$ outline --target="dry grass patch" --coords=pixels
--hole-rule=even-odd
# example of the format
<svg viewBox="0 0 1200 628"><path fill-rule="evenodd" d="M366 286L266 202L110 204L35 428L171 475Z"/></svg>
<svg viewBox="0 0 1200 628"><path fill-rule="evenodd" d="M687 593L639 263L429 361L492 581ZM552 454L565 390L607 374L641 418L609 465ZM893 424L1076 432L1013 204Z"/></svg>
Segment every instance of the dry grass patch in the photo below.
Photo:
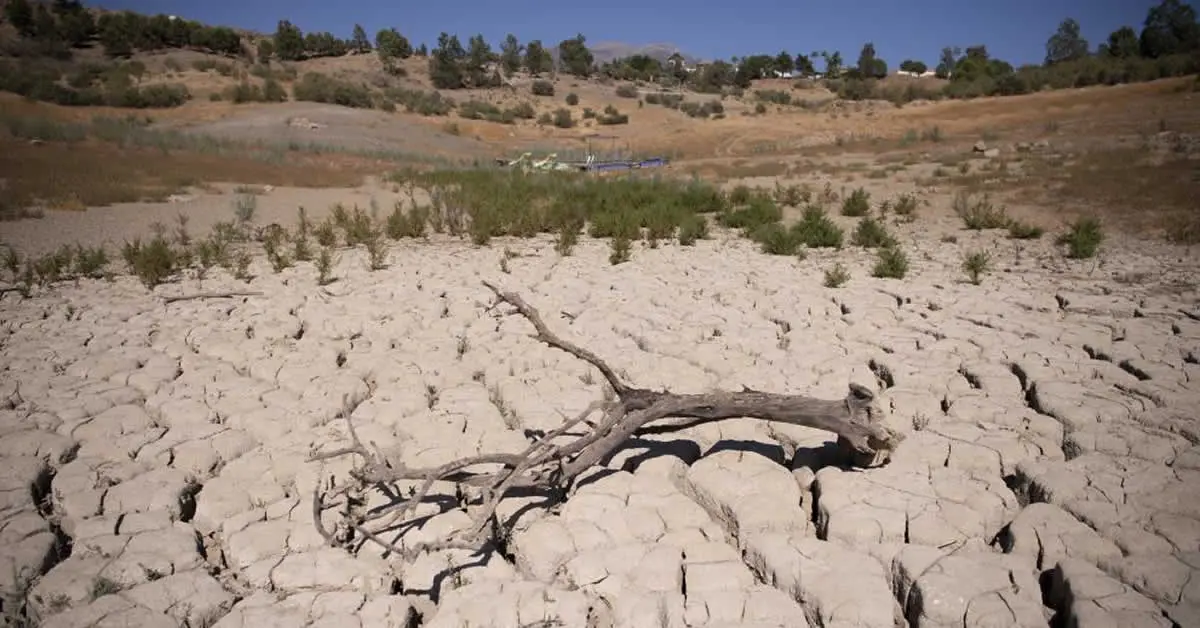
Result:
<svg viewBox="0 0 1200 628"><path fill-rule="evenodd" d="M361 183L363 174L384 169L366 160L294 155L285 160L269 161L248 157L179 151L167 152L152 148L119 147L111 144L89 141L71 144L56 142L37 144L11 139L0 139L0 171L5 173L8 200L14 208L36 204L50 208L82 210L87 207L146 200L160 200L187 187L210 181L312 187L351 187Z"/></svg>
<svg viewBox="0 0 1200 628"><path fill-rule="evenodd" d="M789 164L780 160L760 161L737 160L729 163L706 163L697 167L693 170L695 173L720 180L749 178L756 177L775 177L786 176L790 170Z"/></svg>
<svg viewBox="0 0 1200 628"><path fill-rule="evenodd" d="M1169 151L1157 154L1142 147L1091 150L1066 160L1059 157L1035 158L1026 176L1009 179L1020 199L1029 204L1064 208L1062 218L1085 213L1101 218L1107 227L1129 233L1166 234L1168 238L1183 243L1200 243L1200 207L1194 200L1200 197L1200 163L1184 154Z"/></svg>

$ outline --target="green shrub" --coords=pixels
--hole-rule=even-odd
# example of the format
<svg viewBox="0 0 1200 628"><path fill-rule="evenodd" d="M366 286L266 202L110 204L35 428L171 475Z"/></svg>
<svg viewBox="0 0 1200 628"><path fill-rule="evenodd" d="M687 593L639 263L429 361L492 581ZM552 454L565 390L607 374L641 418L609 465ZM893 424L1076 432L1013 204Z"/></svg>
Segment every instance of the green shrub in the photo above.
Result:
<svg viewBox="0 0 1200 628"><path fill-rule="evenodd" d="M565 129L571 128L576 124L572 116L571 111L565 108L559 108L554 112L553 119L554 126Z"/></svg>
<svg viewBox="0 0 1200 628"><path fill-rule="evenodd" d="M709 235L707 219L701 215L692 215L684 218L679 227L678 236L679 243L684 246L693 246L698 239L707 239Z"/></svg>
<svg viewBox="0 0 1200 628"><path fill-rule="evenodd" d="M1097 253L1100 245L1105 239L1100 221L1093 217L1082 217L1071 223L1068 231L1057 238L1057 244L1067 246L1067 256L1074 259L1084 259L1094 257Z"/></svg>
<svg viewBox="0 0 1200 628"><path fill-rule="evenodd" d="M779 105L790 105L792 102L791 94L785 91L779 90L762 89L754 91L757 99L766 103L773 103Z"/></svg>
<svg viewBox="0 0 1200 628"><path fill-rule="evenodd" d="M570 93L566 95L565 101L568 106L577 106L579 103L579 98L577 94L573 93Z"/></svg>
<svg viewBox="0 0 1200 628"><path fill-rule="evenodd" d="M963 271L967 276L969 281L975 285L979 285L982 280L982 276L990 270L991 264L991 256L989 252L983 251L974 251L964 256L962 264Z"/></svg>
<svg viewBox="0 0 1200 628"><path fill-rule="evenodd" d="M718 220L724 227L742 229L747 233L751 233L760 226L765 224L776 223L782 219L782 211L771 199L764 196L753 196L745 206L741 208L727 211L719 215Z"/></svg>
<svg viewBox="0 0 1200 628"><path fill-rule="evenodd" d="M603 115L598 117L598 123L602 125L616 125L627 124L629 120L628 115L623 114L612 105L607 105Z"/></svg>
<svg viewBox="0 0 1200 628"><path fill-rule="evenodd" d="M886 278L901 279L905 277L909 268L909 261L906 255L898 246L881 248L877 251L878 259L872 270L872 276L878 278Z"/></svg>
<svg viewBox="0 0 1200 628"><path fill-rule="evenodd" d="M895 214L910 220L914 219L917 211L917 200L915 196L911 194L901 194L895 201L892 209Z"/></svg>
<svg viewBox="0 0 1200 628"><path fill-rule="evenodd" d="M961 218L968 229L975 230L997 229L1008 228L1011 222L1005 210L994 205L987 194L977 197L966 191L959 191L956 195L952 206L956 214Z"/></svg>
<svg viewBox="0 0 1200 628"><path fill-rule="evenodd" d="M860 187L856 189L843 200L841 213L845 216L854 217L858 217L867 216L870 211L870 195L866 190Z"/></svg>
<svg viewBox="0 0 1200 628"><path fill-rule="evenodd" d="M414 90L399 88L389 88L384 91L385 97L404 107L407 112L427 116L445 116L455 107L454 102L437 91L428 92L421 90Z"/></svg>
<svg viewBox="0 0 1200 628"><path fill-rule="evenodd" d="M388 237L394 240L402 238L425 238L429 217L429 208L424 206L414 206L407 212L403 212L402 203L398 201L394 206L393 212L388 216L385 226L385 231Z"/></svg>
<svg viewBox="0 0 1200 628"><path fill-rule="evenodd" d="M631 239L625 236L619 236L611 239L611 251L609 259L611 265L617 265L631 260Z"/></svg>
<svg viewBox="0 0 1200 628"><path fill-rule="evenodd" d="M534 80L531 86L531 93L536 96L543 96L552 97L555 93L555 89L553 83L547 80Z"/></svg>
<svg viewBox="0 0 1200 628"><path fill-rule="evenodd" d="M623 98L638 98L639 94L638 90L635 85L628 84L624 84L617 87L615 91L616 95Z"/></svg>
<svg viewBox="0 0 1200 628"><path fill-rule="evenodd" d="M794 227L802 241L810 248L841 248L844 238L844 232L826 214L824 209L815 205L810 205L803 212L801 221L797 223Z"/></svg>
<svg viewBox="0 0 1200 628"><path fill-rule="evenodd" d="M871 217L866 217L860 221L852 236L853 245L869 248L889 247L897 244L896 239L887 230L883 223Z"/></svg>
<svg viewBox="0 0 1200 628"><path fill-rule="evenodd" d="M1044 231L1041 227L1016 220L1012 220L1008 226L1009 237L1015 239L1038 239L1043 235Z"/></svg>
<svg viewBox="0 0 1200 628"><path fill-rule="evenodd" d="M849 280L850 276L845 266L838 261L832 268L825 270L823 285L829 288L837 288L842 286Z"/></svg>
<svg viewBox="0 0 1200 628"><path fill-rule="evenodd" d="M370 91L364 86L355 84L314 72L308 72L303 75L293 88L294 100L301 101L318 102L356 108L372 108L374 102Z"/></svg>
<svg viewBox="0 0 1200 628"><path fill-rule="evenodd" d="M750 234L751 239L759 243L763 252L772 255L795 255L798 251L803 242L797 230L785 228L777 222L758 225Z"/></svg>
<svg viewBox="0 0 1200 628"><path fill-rule="evenodd" d="M146 287L151 289L165 281L179 270L179 255L171 246L165 238L159 235L144 244L137 238L124 244L122 251L123 259L128 265L132 273L136 275Z"/></svg>

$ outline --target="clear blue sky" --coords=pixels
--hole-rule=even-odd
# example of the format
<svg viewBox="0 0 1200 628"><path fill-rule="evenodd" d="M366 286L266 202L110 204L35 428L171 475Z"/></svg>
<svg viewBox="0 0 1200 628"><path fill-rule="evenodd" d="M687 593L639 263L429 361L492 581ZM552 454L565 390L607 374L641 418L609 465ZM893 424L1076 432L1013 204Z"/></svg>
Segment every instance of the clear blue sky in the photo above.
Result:
<svg viewBox="0 0 1200 628"><path fill-rule="evenodd" d="M959 0L849 0L845 1L753 0L713 3L696 0L611 0L604 2L509 0L458 0L410 2L391 0L206 0L108 0L84 4L149 13L166 13L210 23L273 33L278 19L288 19L304 31L327 31L348 38L355 23L361 23L373 39L377 29L394 26L417 45L423 42L432 45L441 31L457 34L465 45L467 37L480 32L495 48L510 31L523 42L536 38L552 45L581 31L591 42L672 43L684 52L706 59L764 53L840 50L846 63L854 63L864 42L871 41L893 70L904 58L916 58L935 66L942 46L984 44L993 55L1016 65L1043 62L1045 41L1065 17L1075 17L1093 49L1118 27L1129 24L1139 31L1148 9L1159 0L1012 0L1008 2Z"/></svg>

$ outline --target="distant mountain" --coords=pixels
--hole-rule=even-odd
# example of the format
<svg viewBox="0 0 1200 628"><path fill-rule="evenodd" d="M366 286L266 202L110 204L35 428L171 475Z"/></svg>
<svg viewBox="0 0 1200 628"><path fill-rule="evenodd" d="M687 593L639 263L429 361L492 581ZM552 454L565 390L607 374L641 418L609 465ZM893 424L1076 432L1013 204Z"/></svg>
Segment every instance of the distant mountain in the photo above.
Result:
<svg viewBox="0 0 1200 628"><path fill-rule="evenodd" d="M689 64L699 63L701 59L678 49L674 44L666 43L632 44L621 42L587 42L588 47L592 53L597 64L601 64L615 59L639 54L643 54L664 62L674 53L679 52Z"/></svg>

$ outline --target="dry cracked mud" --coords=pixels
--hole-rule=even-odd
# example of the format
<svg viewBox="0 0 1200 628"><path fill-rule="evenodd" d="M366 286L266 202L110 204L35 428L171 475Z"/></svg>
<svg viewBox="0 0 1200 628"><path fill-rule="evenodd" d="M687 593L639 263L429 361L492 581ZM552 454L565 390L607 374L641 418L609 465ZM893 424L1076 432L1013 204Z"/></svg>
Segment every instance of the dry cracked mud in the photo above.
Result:
<svg viewBox="0 0 1200 628"><path fill-rule="evenodd" d="M393 244L388 270L367 272L361 251L342 251L338 282L321 290L307 265L275 274L256 260L255 296L164 303L160 296L201 290L193 279L148 293L134 278L64 284L33 300L7 294L2 303L0 581L6 614L22 605L46 627L158 626L695 627L855 628L1005 626L1200 626L1200 309L1194 289L1197 273L1192 259L1135 242L1111 244L1101 261L1067 262L1036 243L975 287L960 280L960 248L917 232L906 236L914 267L905 281L869 279L869 253L811 254L806 261L760 255L749 242L723 237L691 247L638 248L631 263L609 266L605 242L585 241L573 257L559 258L549 240L511 242L520 255L499 270L500 250L446 242ZM522 294L558 333L597 352L636 385L680 392L748 388L839 399L852 381L877 391L893 428L908 434L889 465L865 470L841 466L832 434L742 418L633 441L581 479L568 499L549 510L515 496L501 505L515 528L497 552L438 551L404 564L368 544L356 555L325 545L311 518L310 495L322 478L310 452L346 441L345 402L364 441L408 464L429 465L480 452L523 450L529 431L552 429L605 394L594 368L534 340L524 319L498 316L481 278ZM405 538L436 538L469 524L448 486L422 507L423 522ZM840 290L822 288L820 275L835 257L849 262L854 279ZM227 277L206 279L203 290L247 289ZM344 476L352 460L326 461L323 473Z"/></svg>

